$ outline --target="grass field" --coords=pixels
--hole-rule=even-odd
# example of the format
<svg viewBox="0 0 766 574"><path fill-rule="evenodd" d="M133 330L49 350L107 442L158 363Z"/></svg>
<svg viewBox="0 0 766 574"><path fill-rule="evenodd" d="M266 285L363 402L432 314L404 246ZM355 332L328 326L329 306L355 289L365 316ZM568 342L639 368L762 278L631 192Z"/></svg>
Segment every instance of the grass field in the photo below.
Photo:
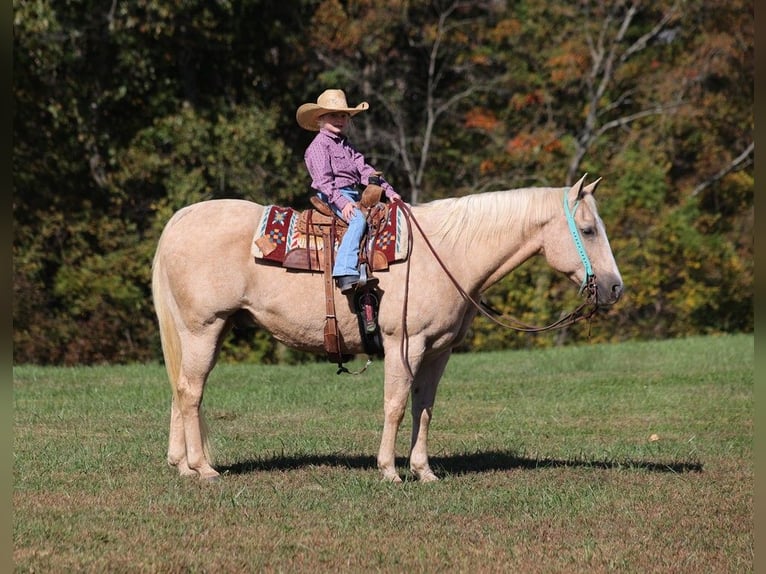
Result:
<svg viewBox="0 0 766 574"><path fill-rule="evenodd" d="M374 362L362 376L337 375L331 362L298 366L218 365L208 383L205 406L222 481L212 485L181 477L164 463L169 415L169 388L161 365L62 368L14 367L13 555L17 572L637 572L737 573L754 571L753 505L754 340L751 334L541 350L462 354L452 357L440 387L430 436L432 466L442 481L421 485L406 472L410 421L406 420L396 449L403 485L382 483L375 462L382 421L382 362Z"/></svg>

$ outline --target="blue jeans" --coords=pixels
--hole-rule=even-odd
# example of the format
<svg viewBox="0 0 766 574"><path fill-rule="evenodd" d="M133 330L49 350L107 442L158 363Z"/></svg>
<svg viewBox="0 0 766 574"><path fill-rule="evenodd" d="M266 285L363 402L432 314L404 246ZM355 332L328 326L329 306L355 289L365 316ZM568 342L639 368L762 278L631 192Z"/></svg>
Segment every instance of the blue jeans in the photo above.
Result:
<svg viewBox="0 0 766 574"><path fill-rule="evenodd" d="M357 207L351 220L337 252L333 269L332 277L349 276L359 276L358 263L360 243L363 235L366 229L366 220L361 211ZM358 202L360 198L360 193L354 189L348 188L341 188L341 193L350 200L354 202ZM331 206L332 210L340 217L342 218L341 212L335 206ZM327 202L327 197L321 193L317 194L323 201Z"/></svg>

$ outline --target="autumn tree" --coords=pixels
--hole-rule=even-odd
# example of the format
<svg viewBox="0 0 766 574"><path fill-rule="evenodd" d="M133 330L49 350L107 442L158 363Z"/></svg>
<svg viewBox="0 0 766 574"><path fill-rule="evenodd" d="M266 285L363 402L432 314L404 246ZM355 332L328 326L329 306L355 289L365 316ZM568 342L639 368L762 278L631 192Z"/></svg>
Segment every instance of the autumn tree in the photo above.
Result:
<svg viewBox="0 0 766 574"><path fill-rule="evenodd" d="M308 204L308 179L301 156L312 135L296 126L295 109L329 87L343 87L351 101L368 100L372 109L356 117L353 139L411 203L496 189L566 185L587 172L604 180L596 194L627 289L621 305L589 326L541 336L519 335L476 320L463 348L487 349L751 330L753 326L753 194L754 10L752 0L691 2L687 0L546 2L487 0L292 0L276 3L245 0L222 2L151 0L117 3L14 0L13 137L14 361L65 364L158 359L160 355L149 285L151 258L160 230L175 209L204 198L239 197L264 203ZM548 323L580 302L574 288L533 260L485 295L493 306L530 324ZM270 361L301 359L285 355L267 334L258 330L235 334L225 345L231 360Z"/></svg>
<svg viewBox="0 0 766 574"><path fill-rule="evenodd" d="M370 148L376 164L382 164L412 203L435 198L445 193L456 194L472 177L463 172L463 161L454 162L455 143L460 137L454 129L462 123L463 115L477 95L500 89L504 75L501 69L493 65L492 50L485 43L487 22L497 17L498 3L449 1L429 2L401 2L381 0L343 4L337 0L327 0L320 3L313 17L312 46L323 69L317 80L324 85L340 85L372 103L361 139L366 150Z"/></svg>

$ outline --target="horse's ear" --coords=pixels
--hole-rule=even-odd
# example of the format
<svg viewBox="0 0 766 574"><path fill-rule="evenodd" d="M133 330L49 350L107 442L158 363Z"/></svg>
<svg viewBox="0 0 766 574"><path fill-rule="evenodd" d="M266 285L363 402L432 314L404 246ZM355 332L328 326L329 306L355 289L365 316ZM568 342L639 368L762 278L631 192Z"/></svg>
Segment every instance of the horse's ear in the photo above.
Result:
<svg viewBox="0 0 766 574"><path fill-rule="evenodd" d="M602 179L600 176L598 179L591 183L586 186L585 187L583 191L587 193L594 194L599 184Z"/></svg>
<svg viewBox="0 0 766 574"><path fill-rule="evenodd" d="M580 180L575 183L572 187L573 192L577 200L581 199L583 195L583 185L584 181L587 176L587 173L585 173Z"/></svg>

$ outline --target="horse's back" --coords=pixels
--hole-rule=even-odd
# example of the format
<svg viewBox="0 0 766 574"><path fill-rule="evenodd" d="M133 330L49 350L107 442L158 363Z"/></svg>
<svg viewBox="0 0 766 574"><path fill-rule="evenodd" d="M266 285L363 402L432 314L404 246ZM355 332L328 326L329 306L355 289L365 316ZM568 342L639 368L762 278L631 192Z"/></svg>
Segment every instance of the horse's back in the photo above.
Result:
<svg viewBox="0 0 766 574"><path fill-rule="evenodd" d="M199 202L179 209L167 223L163 231L158 248L158 253L194 253L207 252L218 246L231 248L233 244L249 244L263 209L262 205L250 201L234 199L221 199Z"/></svg>
<svg viewBox="0 0 766 574"><path fill-rule="evenodd" d="M237 292L241 293L248 281L247 273L251 266L252 259L250 248L253 236L263 209L262 205L244 200L222 199L201 202L187 206L177 211L167 223L160 239L155 257L155 267L161 265L171 287L190 296L196 293L215 299L214 292L225 298L234 297Z"/></svg>
<svg viewBox="0 0 766 574"><path fill-rule="evenodd" d="M234 226L243 225L252 227L256 224L264 206L254 202L238 199L216 199L195 203L184 207L175 212L166 225L164 235L181 232L187 228L197 226L200 230L218 228L222 226Z"/></svg>

